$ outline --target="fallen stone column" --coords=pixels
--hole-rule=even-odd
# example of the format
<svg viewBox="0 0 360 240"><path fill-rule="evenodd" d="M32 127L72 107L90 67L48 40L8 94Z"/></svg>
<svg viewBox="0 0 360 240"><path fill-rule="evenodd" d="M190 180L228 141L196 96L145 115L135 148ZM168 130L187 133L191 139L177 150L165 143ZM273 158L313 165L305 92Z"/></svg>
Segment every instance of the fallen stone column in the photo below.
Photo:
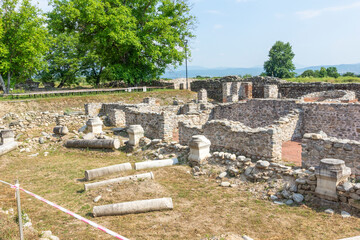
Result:
<svg viewBox="0 0 360 240"><path fill-rule="evenodd" d="M88 170L85 171L85 178L87 181L92 180L98 177L100 177L111 174L129 170L132 170L132 167L130 163L124 163L122 164L114 165L106 167L96 169Z"/></svg>
<svg viewBox="0 0 360 240"><path fill-rule="evenodd" d="M67 127L65 126L55 126L53 130L54 133L58 135L65 135L69 133L69 131Z"/></svg>
<svg viewBox="0 0 360 240"><path fill-rule="evenodd" d="M178 159L176 158L172 158L174 159L157 160L153 161L148 161L135 163L135 169L138 170L150 168L161 167L169 166L174 165L178 163Z"/></svg>
<svg viewBox="0 0 360 240"><path fill-rule="evenodd" d="M69 148L84 148L103 149L116 149L120 148L120 141L117 139L95 139L87 140L83 139L81 140L70 140L66 141L65 146Z"/></svg>
<svg viewBox="0 0 360 240"><path fill-rule="evenodd" d="M123 177L111 179L93 183L85 184L84 183L84 187L85 191L92 189L94 189L99 187L106 186L112 184L120 183L126 181L136 180L141 179L154 179L154 176L152 172L148 172L150 173L146 173L135 175Z"/></svg>
<svg viewBox="0 0 360 240"><path fill-rule="evenodd" d="M162 198L158 199L143 200L128 202L113 204L98 206L93 207L93 213L94 217L121 215L137 213L141 213L153 211L168 210L174 209L173 208L172 198Z"/></svg>
<svg viewBox="0 0 360 240"><path fill-rule="evenodd" d="M18 147L18 143L14 141L14 142L7 143L3 145L0 145L0 155L6 154L7 153L11 151L16 149Z"/></svg>

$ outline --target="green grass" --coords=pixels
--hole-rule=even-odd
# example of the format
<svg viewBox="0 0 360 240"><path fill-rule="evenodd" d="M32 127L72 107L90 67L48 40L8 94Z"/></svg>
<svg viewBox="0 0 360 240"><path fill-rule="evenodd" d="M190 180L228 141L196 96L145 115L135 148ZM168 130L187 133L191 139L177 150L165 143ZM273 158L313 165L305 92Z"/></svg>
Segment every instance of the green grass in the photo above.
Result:
<svg viewBox="0 0 360 240"><path fill-rule="evenodd" d="M323 78L307 77L303 78L299 77L300 78L293 78L283 79L291 82L307 83L314 82L318 82L337 83L360 83L360 78L358 77L341 77L337 78L327 77Z"/></svg>

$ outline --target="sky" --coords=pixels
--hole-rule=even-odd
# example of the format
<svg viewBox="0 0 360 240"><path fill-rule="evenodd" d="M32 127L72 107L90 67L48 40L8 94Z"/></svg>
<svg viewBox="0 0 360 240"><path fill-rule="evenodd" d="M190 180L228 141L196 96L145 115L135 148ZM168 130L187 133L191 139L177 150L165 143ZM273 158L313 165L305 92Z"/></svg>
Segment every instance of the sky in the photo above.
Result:
<svg viewBox="0 0 360 240"><path fill-rule="evenodd" d="M188 0L192 7L191 13L197 17L197 26L194 32L197 38L188 41L192 54L188 65L212 68L223 67L251 67L262 66L267 59L270 48L277 41L290 42L295 54L294 63L298 67L360 63L360 0ZM39 6L45 10L49 10L46 0L38 0Z"/></svg>

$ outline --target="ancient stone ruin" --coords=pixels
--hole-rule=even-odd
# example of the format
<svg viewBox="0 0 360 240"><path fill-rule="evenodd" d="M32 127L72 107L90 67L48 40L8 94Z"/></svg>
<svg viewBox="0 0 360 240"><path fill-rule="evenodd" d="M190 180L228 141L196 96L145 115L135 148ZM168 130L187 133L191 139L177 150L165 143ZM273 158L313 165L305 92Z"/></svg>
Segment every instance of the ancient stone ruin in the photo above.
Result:
<svg viewBox="0 0 360 240"><path fill-rule="evenodd" d="M275 78L263 77L256 77L244 80L233 76L220 79L201 81L191 81L191 90L198 92L197 100L182 104L174 100L174 105L160 106L155 104L155 100L145 99L141 104L109 103L93 103L85 105L85 112L90 116L102 116L108 126L127 128L130 138L129 145L139 145L143 136L148 139L161 139L166 142L173 142L186 147L189 163L199 169L211 162L227 165L227 175L236 177L242 175L248 180L255 181L284 177L292 188L290 192L282 194L282 198L300 203L304 198L317 197L327 200L338 201L349 205L352 199L360 199L360 195L342 194L342 184L359 175L360 161L360 105L357 101L360 91L359 84L340 84L334 85L313 83L309 84L290 83ZM295 170L282 164L283 144L290 141L301 142L301 169ZM337 171L337 175L329 180L329 176ZM337 170L329 165L340 164ZM325 190L331 184L332 193ZM341 160L322 160L326 158L333 158ZM273 199L281 197L274 194ZM137 131L141 127L143 131Z"/></svg>

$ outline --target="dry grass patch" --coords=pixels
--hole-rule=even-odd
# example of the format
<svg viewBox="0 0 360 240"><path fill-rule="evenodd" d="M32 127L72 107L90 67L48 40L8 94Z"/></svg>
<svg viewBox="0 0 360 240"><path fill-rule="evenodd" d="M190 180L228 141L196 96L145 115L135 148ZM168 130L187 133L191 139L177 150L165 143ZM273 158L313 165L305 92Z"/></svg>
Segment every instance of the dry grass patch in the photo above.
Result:
<svg viewBox="0 0 360 240"><path fill-rule="evenodd" d="M82 180L85 170L126 162L134 162L142 160L135 156L128 156L124 153L119 151L108 152L73 149L66 149L60 146L57 150L50 152L49 156L28 157L22 153L16 152L0 157L0 162L6 161L7 165L0 167L1 179L7 181L18 179L23 187L70 210L71 210L131 239L198 239L225 234L232 235L240 235L245 234L256 239L336 239L353 236L360 234L359 224L360 220L356 218L342 219L340 215L330 216L307 207L300 206L296 207L279 206L267 201L256 199L248 191L231 188L219 187L213 178L202 177L198 178L189 174L190 168L186 166L175 166L156 169L152 169L156 179L136 182L130 182L84 192ZM113 238L29 196L22 193L22 207L31 219L35 228L40 231L50 230L61 239L113 239ZM171 211L154 212L121 216L93 218L91 214L93 206L128 201L156 198L172 197L175 209ZM16 239L17 234L15 222L0 215L0 239ZM0 198L13 198L13 192L1 184L0 189ZM5 208L14 207L15 202L7 201L0 201L0 207ZM134 174L136 170L98 179L97 180ZM94 203L93 199L100 194L102 198L98 203ZM135 173L147 172L146 169Z"/></svg>

